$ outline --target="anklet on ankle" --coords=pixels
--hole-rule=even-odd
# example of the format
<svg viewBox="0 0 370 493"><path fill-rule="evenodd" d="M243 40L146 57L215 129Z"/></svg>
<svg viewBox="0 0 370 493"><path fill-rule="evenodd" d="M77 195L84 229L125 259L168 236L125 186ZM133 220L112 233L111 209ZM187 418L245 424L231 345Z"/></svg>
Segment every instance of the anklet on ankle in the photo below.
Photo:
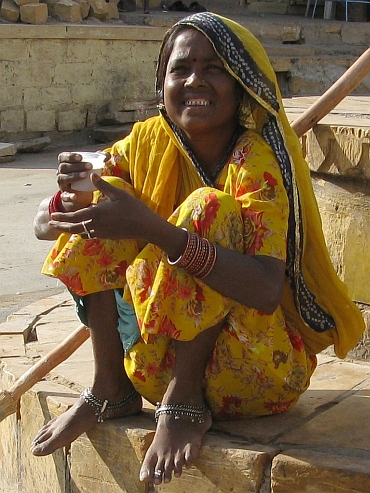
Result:
<svg viewBox="0 0 370 493"><path fill-rule="evenodd" d="M111 403L107 400L103 400L98 398L92 393L91 388L86 388L81 395L85 402L96 409L95 416L99 417L98 418L98 423L104 422L103 414L106 413L105 419L109 417L109 411L117 410L124 407L128 404L132 402L138 393L135 389L126 397L120 401Z"/></svg>
<svg viewBox="0 0 370 493"><path fill-rule="evenodd" d="M206 415L211 415L210 411L206 405L199 407L183 405L176 404L172 404L162 405L159 401L156 405L155 418L157 423L159 416L164 414L173 415L175 420L177 420L185 416L190 418L191 422L197 421L199 424L204 423Z"/></svg>

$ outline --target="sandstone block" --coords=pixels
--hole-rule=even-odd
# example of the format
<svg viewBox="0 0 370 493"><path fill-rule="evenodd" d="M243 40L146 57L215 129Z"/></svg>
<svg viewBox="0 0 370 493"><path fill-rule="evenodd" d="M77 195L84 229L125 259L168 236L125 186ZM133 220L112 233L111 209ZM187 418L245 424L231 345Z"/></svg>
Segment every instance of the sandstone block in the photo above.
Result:
<svg viewBox="0 0 370 493"><path fill-rule="evenodd" d="M57 117L57 127L59 131L70 131L83 130L86 126L86 111L69 110L71 111L62 111L58 112Z"/></svg>
<svg viewBox="0 0 370 493"><path fill-rule="evenodd" d="M6 109L1 112L1 130L11 132L22 132L24 129L24 113L23 109Z"/></svg>
<svg viewBox="0 0 370 493"><path fill-rule="evenodd" d="M108 15L108 5L105 0L89 0L91 8L90 9L90 15L102 21L106 20L106 19Z"/></svg>
<svg viewBox="0 0 370 493"><path fill-rule="evenodd" d="M106 112L98 116L98 120L99 124L104 125L116 125L135 122L135 111L112 111L110 112Z"/></svg>
<svg viewBox="0 0 370 493"><path fill-rule="evenodd" d="M17 22L19 18L20 14L19 10L19 6L15 1L11 0L3 0L1 4L0 12L0 16L1 18L10 22Z"/></svg>
<svg viewBox="0 0 370 493"><path fill-rule="evenodd" d="M38 430L47 422L54 417L66 411L73 401L72 394L67 392L65 387L49 382L39 382L33 389L25 394L21 400L21 411L20 434L19 453L18 457L22 457L22 465L20 475L20 480L24 491L35 492L39 490L39 485L47 485L47 489L48 493L59 493L67 490L66 480L67 476L66 471L66 451L62 448L50 455L43 457L36 457L32 455L29 449L32 441ZM54 393L58 398L53 397Z"/></svg>
<svg viewBox="0 0 370 493"><path fill-rule="evenodd" d="M338 491L342 493L351 493L355 491L361 493L367 493L370 489L370 476L368 464L368 457L365 457L360 454L350 456L339 453L335 453L297 449L298 450L288 450L274 458L271 471L271 493L295 493L299 492L322 493L332 493Z"/></svg>
<svg viewBox="0 0 370 493"><path fill-rule="evenodd" d="M27 114L27 120L26 125L27 131L35 132L36 131L51 131L55 130L56 126L56 119L54 110L30 110Z"/></svg>
<svg viewBox="0 0 370 493"><path fill-rule="evenodd" d="M109 2L105 5L107 5L107 15L106 19L114 19L116 20L120 18L118 8L116 3L112 2Z"/></svg>
<svg viewBox="0 0 370 493"><path fill-rule="evenodd" d="M370 251L368 246L370 242L370 201L367 190L366 182L351 182L347 180L328 176L327 180L320 178L313 178L314 190L322 219L323 229L330 256L334 266L342 280L346 283L350 297L355 301L370 304L369 280L370 276Z"/></svg>
<svg viewBox="0 0 370 493"><path fill-rule="evenodd" d="M47 22L48 14L48 6L43 3L33 3L31 4L25 4L20 7L20 17L22 22L30 24L44 24Z"/></svg>
<svg viewBox="0 0 370 493"><path fill-rule="evenodd" d="M370 120L367 128L365 118L361 119L361 115L358 115L359 125L363 120L363 127L340 126L320 124L316 126L307 133L304 142L306 157L311 170L322 173L326 173L344 176L370 179Z"/></svg>
<svg viewBox="0 0 370 493"><path fill-rule="evenodd" d="M33 139L16 141L14 144L18 153L36 153L41 151L51 143L50 137L42 137Z"/></svg>
<svg viewBox="0 0 370 493"><path fill-rule="evenodd" d="M4 156L12 155L16 154L17 150L14 144L10 143L0 143L0 155L1 157Z"/></svg>
<svg viewBox="0 0 370 493"><path fill-rule="evenodd" d="M124 125L118 125L106 126L98 125L93 128L93 137L96 142L106 143L115 141L123 138L127 136L131 132L133 124L126 124Z"/></svg>
<svg viewBox="0 0 370 493"><path fill-rule="evenodd" d="M73 0L80 5L80 10L82 19L86 19L89 15L90 7L90 2L87 0Z"/></svg>
<svg viewBox="0 0 370 493"><path fill-rule="evenodd" d="M60 0L56 3L53 3L49 5L50 12L51 16L61 21L65 22L69 22L76 23L81 22L82 19L80 5L76 2L72 0Z"/></svg>
<svg viewBox="0 0 370 493"><path fill-rule="evenodd" d="M17 5L20 6L28 4L38 3L37 0L14 0Z"/></svg>

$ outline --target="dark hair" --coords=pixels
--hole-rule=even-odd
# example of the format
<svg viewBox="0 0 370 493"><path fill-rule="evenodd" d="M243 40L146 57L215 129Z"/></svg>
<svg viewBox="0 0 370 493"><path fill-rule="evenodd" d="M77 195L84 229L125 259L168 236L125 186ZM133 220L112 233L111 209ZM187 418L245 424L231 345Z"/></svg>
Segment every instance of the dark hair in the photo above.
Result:
<svg viewBox="0 0 370 493"><path fill-rule="evenodd" d="M158 104L164 103L163 102L164 93L163 95L164 82L168 63L170 57L173 50L174 44L177 37L183 31L191 29L196 29L191 26L187 25L176 25L165 40L161 50L159 62L157 69L156 94Z"/></svg>

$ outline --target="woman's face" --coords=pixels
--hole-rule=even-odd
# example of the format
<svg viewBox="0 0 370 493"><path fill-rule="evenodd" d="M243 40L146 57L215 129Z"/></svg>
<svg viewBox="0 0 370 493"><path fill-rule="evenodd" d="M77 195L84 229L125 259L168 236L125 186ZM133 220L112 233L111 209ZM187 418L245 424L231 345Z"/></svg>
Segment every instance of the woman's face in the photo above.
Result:
<svg viewBox="0 0 370 493"><path fill-rule="evenodd" d="M190 138L199 136L199 132L211 132L224 131L226 126L232 125L233 129L238 121L238 108L240 100L240 93L237 82L225 69L222 62L216 54L210 42L202 33L190 28L180 32L176 39L168 61L164 83L164 104L169 118Z"/></svg>

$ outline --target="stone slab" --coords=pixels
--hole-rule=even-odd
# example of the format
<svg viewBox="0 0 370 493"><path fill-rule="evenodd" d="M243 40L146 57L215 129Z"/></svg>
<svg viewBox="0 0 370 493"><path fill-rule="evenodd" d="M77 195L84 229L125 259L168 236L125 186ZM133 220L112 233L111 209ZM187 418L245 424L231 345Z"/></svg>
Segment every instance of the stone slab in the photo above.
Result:
<svg viewBox="0 0 370 493"><path fill-rule="evenodd" d="M12 143L0 143L0 157L13 156L15 153L16 155L17 150L14 144Z"/></svg>
<svg viewBox="0 0 370 493"><path fill-rule="evenodd" d="M358 389L352 392L344 399L336 403L326 411L316 416L308 422L285 434L280 438L280 443L293 445L294 444L307 447L313 446L322 447L351 448L370 452L370 428L367 424L370 413L370 382L368 378ZM368 369L367 364L363 368Z"/></svg>
<svg viewBox="0 0 370 493"><path fill-rule="evenodd" d="M274 458L271 470L271 493L296 493L300 492L315 493L368 493L370 489L370 478L369 457L361 453L349 455L345 453L317 450L291 449L285 451Z"/></svg>

